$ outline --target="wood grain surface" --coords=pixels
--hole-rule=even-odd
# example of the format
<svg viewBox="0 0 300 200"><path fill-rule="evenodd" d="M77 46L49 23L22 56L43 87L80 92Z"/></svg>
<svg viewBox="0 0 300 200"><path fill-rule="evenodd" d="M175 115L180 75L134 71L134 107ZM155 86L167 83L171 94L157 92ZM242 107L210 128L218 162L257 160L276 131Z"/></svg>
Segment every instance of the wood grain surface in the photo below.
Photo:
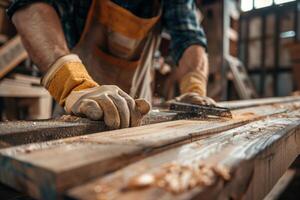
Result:
<svg viewBox="0 0 300 200"><path fill-rule="evenodd" d="M43 120L25 121L16 121L0 122L0 148L25 144L36 142L40 142L70 137L105 131L108 130L104 123L101 121L92 121L85 119L72 116L68 116L62 120L58 119ZM221 102L220 106L226 106L232 109L238 109L262 105L275 104L280 102L284 103L300 101L300 97L282 97L278 98L256 99L239 101ZM166 112L155 109L146 116L142 121L143 125L151 124L176 120L185 117L176 113ZM24 77L18 78L19 74L14 77L25 81ZM187 119L189 116L186 116Z"/></svg>
<svg viewBox="0 0 300 200"><path fill-rule="evenodd" d="M151 199L261 199L270 191L273 186L300 152L300 117L299 119L300 110L291 114L282 116L278 116L254 122L231 130L220 133L213 136L156 154L126 167L113 173L72 189L67 192L68 197L72 199L142 199L150 200ZM151 181L145 185L145 177L152 177ZM195 172L198 172L199 178Z"/></svg>
<svg viewBox="0 0 300 200"><path fill-rule="evenodd" d="M216 133L228 130L237 127L255 120L259 120L272 115L286 112L290 109L294 109L300 105L292 104L285 104L273 106L264 106L233 111L233 119L212 119L203 121L195 120L181 120L162 123L133 128L98 133L82 136L40 143L37 143L4 149L0 151L0 181L14 188L28 193L35 198L56 199L63 191L74 186L79 185L91 179L113 171L146 157L183 144L209 137Z"/></svg>
<svg viewBox="0 0 300 200"><path fill-rule="evenodd" d="M23 61L28 57L28 55L21 41L20 36L15 36L15 37L11 39L2 46L1 45L0 52L0 78L1 78L19 64Z"/></svg>

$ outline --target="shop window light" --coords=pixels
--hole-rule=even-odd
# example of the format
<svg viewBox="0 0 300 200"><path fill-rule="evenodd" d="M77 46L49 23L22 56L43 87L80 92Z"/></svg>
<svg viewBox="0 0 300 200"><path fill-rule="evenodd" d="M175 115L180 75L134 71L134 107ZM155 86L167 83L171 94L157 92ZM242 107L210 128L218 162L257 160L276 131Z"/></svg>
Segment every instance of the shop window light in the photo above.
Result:
<svg viewBox="0 0 300 200"><path fill-rule="evenodd" d="M254 6L256 9L270 6L273 4L273 0L255 0Z"/></svg>
<svg viewBox="0 0 300 200"><path fill-rule="evenodd" d="M254 9L257 9L267 7L273 5L274 2L277 5L286 3L295 1L297 0L241 0L241 10L244 12L250 11Z"/></svg>
<svg viewBox="0 0 300 200"><path fill-rule="evenodd" d="M281 4L289 2L295 1L297 0L274 0L275 4Z"/></svg>
<svg viewBox="0 0 300 200"><path fill-rule="evenodd" d="M248 11L252 10L253 8L253 1L251 0L241 0L241 10L245 12Z"/></svg>

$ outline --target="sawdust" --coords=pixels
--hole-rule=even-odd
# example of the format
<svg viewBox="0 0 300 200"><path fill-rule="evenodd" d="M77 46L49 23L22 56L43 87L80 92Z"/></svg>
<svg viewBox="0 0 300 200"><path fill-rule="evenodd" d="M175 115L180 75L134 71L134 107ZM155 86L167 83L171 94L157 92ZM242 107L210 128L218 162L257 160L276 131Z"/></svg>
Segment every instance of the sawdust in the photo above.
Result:
<svg viewBox="0 0 300 200"><path fill-rule="evenodd" d="M232 119L235 120L247 120L257 116L255 113L251 112L246 112L244 113L236 113L232 115Z"/></svg>
<svg viewBox="0 0 300 200"><path fill-rule="evenodd" d="M199 165L187 165L175 163L171 163L164 166L158 171L150 174L149 173L140 175L132 178L126 185L125 189L129 190L140 189L147 187L158 187L175 194L181 193L192 189L196 187L205 187L213 185L218 178L222 178L224 180L230 180L230 173L226 167L219 165L197 164Z"/></svg>
<svg viewBox="0 0 300 200"><path fill-rule="evenodd" d="M60 120L67 122L72 122L77 121L82 119L82 118L72 115L62 115L60 118Z"/></svg>
<svg viewBox="0 0 300 200"><path fill-rule="evenodd" d="M12 145L8 143L3 141L0 141L0 148L4 148L9 147Z"/></svg>

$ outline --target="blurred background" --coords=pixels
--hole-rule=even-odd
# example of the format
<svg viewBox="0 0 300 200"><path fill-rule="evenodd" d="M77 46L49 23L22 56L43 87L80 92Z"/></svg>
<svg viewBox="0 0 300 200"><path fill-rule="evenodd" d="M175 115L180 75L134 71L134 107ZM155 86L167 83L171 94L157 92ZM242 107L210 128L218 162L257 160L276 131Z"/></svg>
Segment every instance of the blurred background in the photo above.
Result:
<svg viewBox="0 0 300 200"><path fill-rule="evenodd" d="M218 101L294 95L300 90L300 58L299 54L300 48L300 2L296 0L218 0L196 0L199 11L199 18L207 35L210 70L208 89L208 95ZM0 110L0 120L41 119L51 118L54 107L54 103L47 91L40 86L40 78L41 74L29 58L13 26L6 16L5 9L10 2L1 0L0 5ZM166 94L165 83L172 67L176 67L169 56L169 46L171 38L167 32L163 30L161 45L155 56L153 80L153 89L154 95L153 104L158 105L166 99L171 98L178 94L178 86L174 85L174 88L167 88L170 93Z"/></svg>

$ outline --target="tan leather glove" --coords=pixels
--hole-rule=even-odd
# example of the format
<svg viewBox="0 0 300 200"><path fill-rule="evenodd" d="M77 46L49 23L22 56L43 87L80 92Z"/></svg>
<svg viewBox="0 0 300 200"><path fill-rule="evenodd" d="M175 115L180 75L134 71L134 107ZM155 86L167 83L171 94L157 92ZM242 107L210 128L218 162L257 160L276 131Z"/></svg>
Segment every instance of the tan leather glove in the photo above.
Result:
<svg viewBox="0 0 300 200"><path fill-rule="evenodd" d="M179 95L181 96L175 98L176 101L193 104L200 105L216 105L216 102L212 99L208 97L207 96L206 91L207 79L202 73L197 70L194 71L189 73L185 75L182 79L180 83L180 90L182 95Z"/></svg>
<svg viewBox="0 0 300 200"><path fill-rule="evenodd" d="M100 86L92 80L78 56L71 53L70 55L64 56L58 59L51 67L42 80L42 84L47 88L50 93L59 104L64 107L67 112L79 116L86 117L93 120L100 120L104 119L105 124L112 129L121 128L125 128L131 126L138 126L145 114L149 113L150 105L146 100L141 99L135 100L119 88L117 86L107 85Z"/></svg>

